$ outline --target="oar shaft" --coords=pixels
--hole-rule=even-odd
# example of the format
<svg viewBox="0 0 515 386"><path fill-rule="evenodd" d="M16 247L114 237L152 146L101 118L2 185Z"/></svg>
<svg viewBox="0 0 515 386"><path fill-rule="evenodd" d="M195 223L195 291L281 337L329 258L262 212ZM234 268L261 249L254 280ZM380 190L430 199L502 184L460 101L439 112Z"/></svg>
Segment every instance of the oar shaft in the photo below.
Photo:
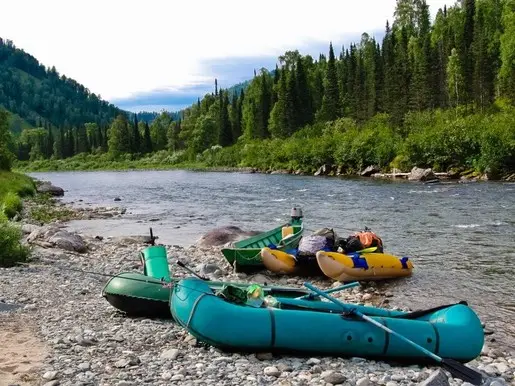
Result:
<svg viewBox="0 0 515 386"><path fill-rule="evenodd" d="M327 294L337 292L342 290L355 287L360 285L359 282L354 282L347 284L331 289L325 291L323 292ZM311 297L316 294L312 292L299 298L300 299L306 299Z"/></svg>

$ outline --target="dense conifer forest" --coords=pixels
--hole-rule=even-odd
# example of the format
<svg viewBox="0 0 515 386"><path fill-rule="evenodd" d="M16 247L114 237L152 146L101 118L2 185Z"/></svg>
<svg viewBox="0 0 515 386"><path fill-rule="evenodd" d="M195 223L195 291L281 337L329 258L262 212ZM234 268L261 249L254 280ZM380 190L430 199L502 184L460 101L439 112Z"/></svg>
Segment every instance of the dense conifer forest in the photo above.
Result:
<svg viewBox="0 0 515 386"><path fill-rule="evenodd" d="M265 170L282 169L312 172L324 164L337 165L343 173L354 173L369 165L376 165L385 170L395 167L405 171L416 165L442 171L453 168L497 175L513 172L515 168L515 0L460 0L452 7L440 9L432 22L426 0L398 0L392 21L385 21L385 33L380 42L365 32L358 41L347 47L328 47L328 52L315 58L295 50L288 51L279 57L276 69L258 69L250 81L231 89L221 89L215 82L213 91L179 113L159 113L149 120L118 110L73 81L59 76L54 69L47 70L25 54L15 54L10 42L0 44L0 103L35 127L25 130L8 145L20 161L30 160L33 168L101 168L113 162L130 162L132 166L169 166L194 163L206 166L249 166ZM73 155L76 162L58 162ZM26 91L33 88L40 91L33 94Z"/></svg>

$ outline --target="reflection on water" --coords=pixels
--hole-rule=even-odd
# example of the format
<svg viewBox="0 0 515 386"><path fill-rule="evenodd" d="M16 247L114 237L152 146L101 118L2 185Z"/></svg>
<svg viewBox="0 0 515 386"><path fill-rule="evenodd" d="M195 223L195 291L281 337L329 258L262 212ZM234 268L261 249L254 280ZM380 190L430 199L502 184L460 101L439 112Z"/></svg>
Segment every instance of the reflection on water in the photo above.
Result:
<svg viewBox="0 0 515 386"><path fill-rule="evenodd" d="M306 228L310 230L328 226L344 236L368 226L382 237L388 253L413 257L415 269L412 277L383 284L395 295L396 302L414 308L427 307L465 299L477 310L489 329L496 329L496 339L515 348L515 329L509 321L515 317L514 253L515 215L515 184L487 182L463 184L449 183L435 185L402 181L381 181L366 179L342 179L304 176L178 171L130 171L126 172L80 172L32 173L36 178L49 180L66 190L64 201L80 205L124 206L128 210L123 219L73 222L71 227L90 233L108 235L146 234L150 225L164 244L192 245L201 235L217 226L235 225L247 230L265 230L277 225L288 217L292 206L302 206ZM122 202L114 202L114 197L120 197Z"/></svg>

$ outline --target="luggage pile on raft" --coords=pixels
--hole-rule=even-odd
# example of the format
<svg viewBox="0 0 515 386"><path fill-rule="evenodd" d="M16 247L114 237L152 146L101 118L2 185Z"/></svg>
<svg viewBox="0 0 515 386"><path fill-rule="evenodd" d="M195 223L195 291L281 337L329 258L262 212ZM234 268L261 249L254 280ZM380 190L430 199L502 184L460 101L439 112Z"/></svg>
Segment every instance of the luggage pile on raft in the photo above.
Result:
<svg viewBox="0 0 515 386"><path fill-rule="evenodd" d="M169 319L185 328L199 341L226 351L249 352L266 352L309 355L356 356L365 358L393 360L418 363L437 363L457 377L473 384L481 384L482 375L462 364L479 356L484 343L484 330L478 315L464 302L410 312L341 302L333 297L332 293L361 285L358 281L379 280L411 275L413 266L409 257L399 257L385 253L382 239L368 228L343 239L338 237L332 229L324 228L309 236L303 236L304 229L301 210L293 207L290 221L269 231L237 242L221 251L235 269L246 271L265 269L284 274L322 274L346 284L324 291L306 282L303 288L263 285L255 283L212 281L200 276L180 262L176 264L194 275L183 279L172 278L165 246L155 244L151 233L152 245L140 252L143 272L123 272L111 278L102 290L102 294L111 305L129 315Z"/></svg>
<svg viewBox="0 0 515 386"><path fill-rule="evenodd" d="M410 276L413 269L413 264L409 257L405 256L400 257L384 252L383 240L368 228L363 231L355 233L346 238L338 237L333 229L323 228L310 235L305 236L301 208L292 208L291 217L289 222L271 230L234 243L231 247L223 248L222 253L236 271L248 273L265 268L275 273L293 275L324 275L332 279L344 282L348 282L356 280L365 281L375 281Z"/></svg>

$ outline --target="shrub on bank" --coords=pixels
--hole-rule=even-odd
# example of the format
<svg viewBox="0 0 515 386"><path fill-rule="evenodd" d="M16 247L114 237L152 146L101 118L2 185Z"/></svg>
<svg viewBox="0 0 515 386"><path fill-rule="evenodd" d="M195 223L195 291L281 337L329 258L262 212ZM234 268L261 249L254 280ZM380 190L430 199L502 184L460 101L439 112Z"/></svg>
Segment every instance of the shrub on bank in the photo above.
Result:
<svg viewBox="0 0 515 386"><path fill-rule="evenodd" d="M16 193L12 192L8 192L3 199L3 211L9 219L13 218L16 214L21 212L23 207L21 199Z"/></svg>
<svg viewBox="0 0 515 386"><path fill-rule="evenodd" d="M0 266L5 267L15 266L17 262L24 262L28 259L30 251L28 247L24 246L20 242L22 235L21 229L7 221L5 217L0 219Z"/></svg>

